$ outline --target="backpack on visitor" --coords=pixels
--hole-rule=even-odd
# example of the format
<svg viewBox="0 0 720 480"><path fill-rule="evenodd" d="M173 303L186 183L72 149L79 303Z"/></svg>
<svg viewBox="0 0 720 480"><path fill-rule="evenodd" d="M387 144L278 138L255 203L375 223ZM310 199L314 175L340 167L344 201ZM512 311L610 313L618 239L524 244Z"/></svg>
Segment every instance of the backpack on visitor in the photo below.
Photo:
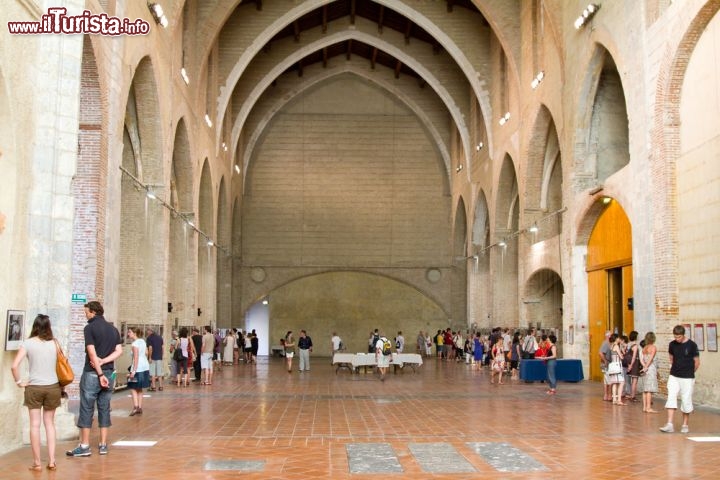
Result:
<svg viewBox="0 0 720 480"><path fill-rule="evenodd" d="M390 341L385 337L381 337L380 339L383 343L382 351L383 355L387 355L385 356L391 355L392 347L392 345Z"/></svg>

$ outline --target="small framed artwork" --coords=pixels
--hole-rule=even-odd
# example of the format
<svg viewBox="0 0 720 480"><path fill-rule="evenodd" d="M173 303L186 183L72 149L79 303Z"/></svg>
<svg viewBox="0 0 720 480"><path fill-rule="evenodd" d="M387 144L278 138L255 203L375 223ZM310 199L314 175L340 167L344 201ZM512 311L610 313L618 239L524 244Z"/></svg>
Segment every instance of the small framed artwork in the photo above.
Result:
<svg viewBox="0 0 720 480"><path fill-rule="evenodd" d="M707 350L710 352L718 352L717 333L717 323L707 323Z"/></svg>
<svg viewBox="0 0 720 480"><path fill-rule="evenodd" d="M693 333L692 325L688 323L689 324L682 324L682 325L685 329L685 336L690 339L692 340L694 331Z"/></svg>
<svg viewBox="0 0 720 480"><path fill-rule="evenodd" d="M7 310L7 326L5 348L6 351L14 350L18 350L23 340L24 335L25 315L25 311L15 310Z"/></svg>
<svg viewBox="0 0 720 480"><path fill-rule="evenodd" d="M699 324L694 324L693 339L697 345L700 351L704 350L704 324Z"/></svg>

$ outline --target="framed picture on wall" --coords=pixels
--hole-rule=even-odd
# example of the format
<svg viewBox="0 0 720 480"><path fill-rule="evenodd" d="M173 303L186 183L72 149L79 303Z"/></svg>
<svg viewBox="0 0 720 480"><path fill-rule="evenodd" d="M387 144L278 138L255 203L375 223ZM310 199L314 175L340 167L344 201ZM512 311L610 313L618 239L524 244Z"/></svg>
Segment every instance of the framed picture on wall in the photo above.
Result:
<svg viewBox="0 0 720 480"><path fill-rule="evenodd" d="M692 325L688 323L689 324L682 324L682 325L685 329L685 336L690 339L692 340L693 338L693 330Z"/></svg>
<svg viewBox="0 0 720 480"><path fill-rule="evenodd" d="M7 310L7 323L5 349L7 351L14 350L18 350L24 337L25 311L15 310Z"/></svg>
<svg viewBox="0 0 720 480"><path fill-rule="evenodd" d="M718 352L717 333L717 323L707 323L707 350L710 352Z"/></svg>
<svg viewBox="0 0 720 480"><path fill-rule="evenodd" d="M700 351L704 350L704 324L694 324L694 337L693 339L697 345Z"/></svg>

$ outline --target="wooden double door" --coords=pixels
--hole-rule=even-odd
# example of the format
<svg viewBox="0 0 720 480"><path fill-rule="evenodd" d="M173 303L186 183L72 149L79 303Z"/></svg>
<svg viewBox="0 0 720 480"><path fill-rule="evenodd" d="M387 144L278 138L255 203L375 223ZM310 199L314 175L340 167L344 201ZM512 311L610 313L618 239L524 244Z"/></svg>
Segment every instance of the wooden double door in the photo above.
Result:
<svg viewBox="0 0 720 480"><path fill-rule="evenodd" d="M602 381L600 366L599 350L607 331L622 334L627 334L634 329L633 300L632 237L630 222L621 206L614 199L599 217L589 239L586 269L588 276L588 317L587 322L590 338L590 379Z"/></svg>

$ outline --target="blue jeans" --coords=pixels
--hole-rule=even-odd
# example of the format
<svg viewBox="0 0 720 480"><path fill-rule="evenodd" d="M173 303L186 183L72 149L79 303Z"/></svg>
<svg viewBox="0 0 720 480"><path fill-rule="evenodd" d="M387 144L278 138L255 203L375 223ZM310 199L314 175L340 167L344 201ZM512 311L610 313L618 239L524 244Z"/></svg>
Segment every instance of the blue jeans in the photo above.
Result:
<svg viewBox="0 0 720 480"><path fill-rule="evenodd" d="M110 410L110 401L113 393L114 381L110 380L111 370L105 370L104 372L110 383L107 389L102 388L96 372L83 372L80 381L80 406L77 424L78 428L91 428L94 414L95 404L97 404L98 416L98 426L102 428L111 427Z"/></svg>
<svg viewBox="0 0 720 480"><path fill-rule="evenodd" d="M548 359L547 362L547 377L550 389L555 390L557 385L556 372L556 366L557 362L556 359Z"/></svg>

